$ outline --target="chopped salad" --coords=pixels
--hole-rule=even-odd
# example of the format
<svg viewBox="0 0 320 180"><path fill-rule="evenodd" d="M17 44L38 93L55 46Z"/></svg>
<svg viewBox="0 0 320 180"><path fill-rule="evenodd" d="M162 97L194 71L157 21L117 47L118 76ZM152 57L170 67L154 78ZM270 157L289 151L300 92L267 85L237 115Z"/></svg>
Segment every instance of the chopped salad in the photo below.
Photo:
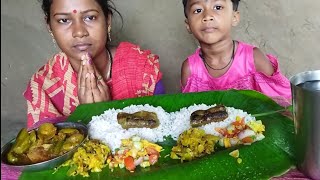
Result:
<svg viewBox="0 0 320 180"><path fill-rule="evenodd" d="M219 145L223 147L227 148L240 144L249 145L254 142L262 140L266 136L262 135L265 130L265 126L262 124L261 120L256 121L254 120L247 123L245 123L244 117L242 118L239 116L237 116L235 121L229 125L225 128L216 128L216 132L217 130L222 136L222 137L219 141Z"/></svg>
<svg viewBox="0 0 320 180"><path fill-rule="evenodd" d="M124 167L131 172L135 172L134 171L137 166L140 166L144 168L153 165L158 161L162 147L154 143L152 143L137 136L134 136L129 139L122 139L120 148L116 149L116 151L113 157L110 156L108 160L109 166L109 167L112 171L115 167L125 168Z"/></svg>

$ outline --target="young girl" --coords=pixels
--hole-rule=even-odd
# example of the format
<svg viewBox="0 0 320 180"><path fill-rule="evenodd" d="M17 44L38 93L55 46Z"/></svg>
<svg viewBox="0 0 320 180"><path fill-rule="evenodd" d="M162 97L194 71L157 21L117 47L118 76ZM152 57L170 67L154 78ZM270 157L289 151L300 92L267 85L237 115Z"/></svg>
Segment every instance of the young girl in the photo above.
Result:
<svg viewBox="0 0 320 180"><path fill-rule="evenodd" d="M285 106L290 104L291 95L290 84L289 80L280 73L279 66L276 58L270 55L264 55L259 48L253 46L245 43L233 40L231 36L231 28L238 25L240 18L239 12L237 9L240 0L183 0L186 29L199 41L200 47L182 63L181 74L182 92L194 92L216 90L239 89L252 89L263 93L269 96L280 104Z"/></svg>
<svg viewBox="0 0 320 180"><path fill-rule="evenodd" d="M139 46L126 42L122 42L117 47L111 48L108 44L108 39L110 42L111 18L113 12L117 12L114 8L109 0L42 0L42 7L50 34L61 50L61 52L55 55L41 68L32 77L24 93L28 107L28 127L39 121L60 117L65 117L70 115L79 104L90 103L145 96L165 93L161 80L162 75L159 69L159 63L158 56L153 54L148 50L141 50Z"/></svg>

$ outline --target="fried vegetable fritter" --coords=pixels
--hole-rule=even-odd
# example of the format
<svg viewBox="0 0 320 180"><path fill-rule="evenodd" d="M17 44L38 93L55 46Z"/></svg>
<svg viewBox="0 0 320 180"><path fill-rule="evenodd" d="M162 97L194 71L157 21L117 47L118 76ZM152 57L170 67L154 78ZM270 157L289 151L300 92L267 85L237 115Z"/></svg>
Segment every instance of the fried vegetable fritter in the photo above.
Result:
<svg viewBox="0 0 320 180"><path fill-rule="evenodd" d="M136 128L151 128L151 129L155 128L159 126L159 120L156 113L152 112L144 111L139 111L137 112L132 114L123 112L118 113L117 118L118 122L122 127L123 129Z"/></svg>

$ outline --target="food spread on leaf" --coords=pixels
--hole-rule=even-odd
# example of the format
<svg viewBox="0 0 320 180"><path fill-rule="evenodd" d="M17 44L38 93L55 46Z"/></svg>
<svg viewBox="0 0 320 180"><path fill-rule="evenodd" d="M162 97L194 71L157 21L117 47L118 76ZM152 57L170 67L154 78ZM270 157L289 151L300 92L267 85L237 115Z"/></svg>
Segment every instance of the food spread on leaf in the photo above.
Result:
<svg viewBox="0 0 320 180"><path fill-rule="evenodd" d="M155 107L148 105L133 105L120 109L112 109L106 110L101 116L94 116L88 125L90 139L77 149L72 158L61 166L69 166L68 175L71 176L81 175L85 177L89 176L89 172L100 172L103 168L108 167L112 171L116 168L124 168L133 173L138 168L143 168L151 166L158 162L162 148L156 142L163 142L165 137L169 136L177 143L172 148L169 156L173 159L179 159L181 162L193 160L215 152L219 147L228 148L239 145L249 145L264 138L265 126L249 114L241 110L221 105L202 105L194 105L180 109L180 111L169 113L165 112L161 107ZM51 152L50 158L65 152L76 146L83 138L76 129L63 129L58 131L50 125L45 123L39 129L38 135L35 139L35 132L27 133L25 129L20 132L17 138L16 144L8 154L8 159L11 158L9 162L16 162L15 158L27 157L31 160L34 154L41 154L41 158L48 158L47 154L43 155L44 150ZM239 155L239 150L230 152L230 156L236 158L238 163L242 163L242 159ZM33 152L29 152L22 156L18 155L25 153L29 147L38 148L42 149Z"/></svg>
<svg viewBox="0 0 320 180"><path fill-rule="evenodd" d="M173 159L179 159L181 162L188 161L213 153L219 148L229 148L237 145L246 144L246 145L263 139L263 133L265 128L261 121L257 121L249 114L241 110L221 105L202 105L194 105L180 109L180 111L169 113L165 112L161 107L155 107L148 105L132 105L119 110L114 109L106 110L102 115L93 117L89 124L89 131L90 137L98 139L110 147L113 155L108 157L109 168L112 170L117 167L124 168L132 172L139 167L147 167L158 161L159 155L162 148L155 143L163 141L163 137L170 136L178 143L173 146L169 155ZM238 157L239 162L243 160ZM150 147L153 147L151 152Z"/></svg>

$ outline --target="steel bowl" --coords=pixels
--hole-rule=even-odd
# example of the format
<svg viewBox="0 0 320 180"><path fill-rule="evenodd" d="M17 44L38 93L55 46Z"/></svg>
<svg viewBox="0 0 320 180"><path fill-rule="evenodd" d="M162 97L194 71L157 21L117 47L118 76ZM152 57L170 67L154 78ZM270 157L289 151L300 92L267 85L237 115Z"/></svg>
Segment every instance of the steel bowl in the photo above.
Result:
<svg viewBox="0 0 320 180"><path fill-rule="evenodd" d="M1 162L13 169L22 171L39 171L43 170L52 169L60 165L66 161L71 158L78 148L78 147L84 143L85 139L87 139L88 135L88 129L86 125L81 123L71 122L59 122L61 123L57 123L53 124L57 127L58 131L59 129L70 128L78 129L80 133L84 134L84 138L82 142L71 150L64 154L49 160L37 163L26 165L14 165L10 164L7 160L7 154L11 148L15 141L15 138L10 141L1 148Z"/></svg>

